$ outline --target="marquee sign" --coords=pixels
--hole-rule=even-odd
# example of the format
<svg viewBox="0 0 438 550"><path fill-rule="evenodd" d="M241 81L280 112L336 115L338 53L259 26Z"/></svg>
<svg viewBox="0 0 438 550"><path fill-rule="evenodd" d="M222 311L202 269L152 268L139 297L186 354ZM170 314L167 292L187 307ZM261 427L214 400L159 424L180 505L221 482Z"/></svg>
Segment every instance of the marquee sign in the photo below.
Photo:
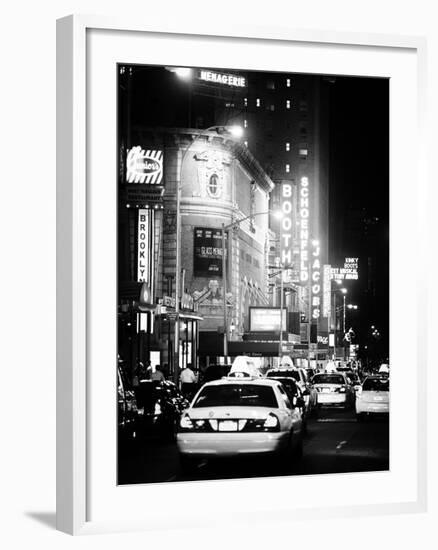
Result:
<svg viewBox="0 0 438 550"><path fill-rule="evenodd" d="M293 268L293 233L294 221L293 217L294 191L293 184L290 182L283 182L281 186L281 196L282 200L281 207L282 212L280 237L281 261L282 266L291 266L291 269L283 271L283 278L284 282L291 282L294 273Z"/></svg>
<svg viewBox="0 0 438 550"><path fill-rule="evenodd" d="M138 232L137 265L137 281L148 283L149 282L149 271L150 267L149 263L150 257L150 244L149 217L150 215L149 210L143 209L138 209Z"/></svg>
<svg viewBox="0 0 438 550"><path fill-rule="evenodd" d="M198 78L204 81L234 87L238 87L243 88L247 86L246 82L246 78L238 75L233 74L221 73L213 71L207 70L200 70Z"/></svg>
<svg viewBox="0 0 438 550"><path fill-rule="evenodd" d="M327 264L323 266L323 311L322 313L324 317L330 317L331 313L331 266Z"/></svg>
<svg viewBox="0 0 438 550"><path fill-rule="evenodd" d="M300 263L299 271L300 273L300 282L306 282L309 278L309 216L310 212L309 203L309 181L307 177L301 177L299 189L299 212L298 210L300 228L299 233L299 241Z"/></svg>
<svg viewBox="0 0 438 550"><path fill-rule="evenodd" d="M359 276L358 271L358 264L359 258L355 257L347 257L344 262L344 266L341 268L331 268L331 278L337 280L341 281L346 280L358 280Z"/></svg>
<svg viewBox="0 0 438 550"><path fill-rule="evenodd" d="M127 183L146 184L156 185L161 183L163 178L163 151L160 150L144 149L139 146L135 146L127 151L126 176Z"/></svg>
<svg viewBox="0 0 438 550"><path fill-rule="evenodd" d="M311 278L311 316L312 320L317 320L321 315L321 275L320 252L320 245L318 241L313 241L312 244Z"/></svg>

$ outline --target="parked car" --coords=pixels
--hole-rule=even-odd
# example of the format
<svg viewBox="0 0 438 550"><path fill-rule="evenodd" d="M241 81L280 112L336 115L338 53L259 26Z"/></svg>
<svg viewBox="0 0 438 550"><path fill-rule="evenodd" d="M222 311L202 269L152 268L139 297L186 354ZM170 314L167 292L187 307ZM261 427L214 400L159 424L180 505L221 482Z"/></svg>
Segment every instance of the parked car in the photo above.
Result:
<svg viewBox="0 0 438 550"><path fill-rule="evenodd" d="M281 368L267 370L265 377L269 378L282 377L292 377L298 384L303 394L307 412L309 414L316 408L317 402L317 394L311 382L306 375L305 369L293 367L294 368Z"/></svg>
<svg viewBox="0 0 438 550"><path fill-rule="evenodd" d="M138 434L138 416L137 403L134 391L123 371L119 366L117 373L118 381L117 400L118 398L118 411L117 415L118 425L118 434L119 444L129 443L135 440Z"/></svg>
<svg viewBox="0 0 438 550"><path fill-rule="evenodd" d="M137 404L140 420L141 433L143 436L150 435L171 438L175 436L177 424L182 413L189 406L189 402L181 393L173 382L168 381L156 382L146 380L141 382L136 390Z"/></svg>
<svg viewBox="0 0 438 550"><path fill-rule="evenodd" d="M355 402L355 394L353 386L350 383L344 373L321 373L315 375L312 380L313 385L317 393L317 399L318 407L325 405L338 405L347 408L353 407Z"/></svg>
<svg viewBox="0 0 438 550"><path fill-rule="evenodd" d="M363 382L361 390L356 396L356 413L358 421L361 421L370 415L380 414L389 415L389 406L390 394L389 396L390 384L388 376L369 376Z"/></svg>
<svg viewBox="0 0 438 550"><path fill-rule="evenodd" d="M292 405L285 390L280 382L264 378L243 376L223 379L207 383L199 390L190 407L185 411L180 420L177 441L182 468L190 471L199 458L259 454L279 454L290 458L292 454L300 455L302 451L302 416L300 407Z"/></svg>

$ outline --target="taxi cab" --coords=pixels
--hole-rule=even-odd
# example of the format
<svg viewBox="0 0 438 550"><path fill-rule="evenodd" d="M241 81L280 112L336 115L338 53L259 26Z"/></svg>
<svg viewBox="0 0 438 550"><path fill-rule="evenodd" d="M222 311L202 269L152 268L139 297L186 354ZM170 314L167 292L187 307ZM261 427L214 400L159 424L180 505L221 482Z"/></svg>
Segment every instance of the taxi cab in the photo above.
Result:
<svg viewBox="0 0 438 550"><path fill-rule="evenodd" d="M183 469L191 469L194 460L201 458L230 456L254 454L277 453L287 456L295 454L299 456L302 452L302 410L298 404L291 403L285 390L279 381L250 376L246 373L230 373L229 377L207 383L196 394L190 406L181 416L177 438L177 444Z"/></svg>

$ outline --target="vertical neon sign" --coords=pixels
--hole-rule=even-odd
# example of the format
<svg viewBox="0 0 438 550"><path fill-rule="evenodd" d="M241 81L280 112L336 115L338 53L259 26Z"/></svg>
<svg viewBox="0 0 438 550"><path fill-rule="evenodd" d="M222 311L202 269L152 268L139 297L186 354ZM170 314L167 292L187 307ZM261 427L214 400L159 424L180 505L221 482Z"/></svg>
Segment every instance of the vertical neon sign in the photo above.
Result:
<svg viewBox="0 0 438 550"><path fill-rule="evenodd" d="M299 196L299 222L300 226L299 237L300 267L299 266L300 280L302 282L306 282L309 278L309 215L310 211L309 204L309 181L307 177L301 177L300 181Z"/></svg>

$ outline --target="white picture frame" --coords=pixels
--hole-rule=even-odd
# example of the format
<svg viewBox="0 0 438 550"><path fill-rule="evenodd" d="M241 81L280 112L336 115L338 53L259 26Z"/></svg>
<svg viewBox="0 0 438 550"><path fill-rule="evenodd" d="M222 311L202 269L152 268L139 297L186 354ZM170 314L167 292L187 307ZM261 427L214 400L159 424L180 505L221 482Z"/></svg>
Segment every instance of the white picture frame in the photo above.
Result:
<svg viewBox="0 0 438 550"><path fill-rule="evenodd" d="M105 353L101 355L102 341L109 336L103 325L106 296L113 296L115 267L110 240L104 245L109 252L108 277L97 289L93 268L102 258L94 240L99 237L98 222L106 215L114 229L115 211L114 194L109 190L104 200L105 212L95 203L104 182L116 177L116 160L110 160L98 183L93 162L111 151L113 126L96 150L96 132L102 113L115 120L115 90L110 87L97 113L93 87L97 78L92 71L105 71L117 55L120 61L185 65L203 63L207 52L212 60L207 66L229 66L233 45L246 52L248 68L267 68L262 64L276 51L274 71L282 66L282 56L292 48L308 60L302 66L296 61L290 72L322 72L316 53L329 50L339 74L373 74L392 78L396 89L391 99L391 357L400 363L392 381L391 448L391 469L386 479L383 474L343 474L336 483L354 486L350 493L339 491L341 501L329 503L322 493L317 506L308 504L297 506L285 498L276 503L256 501L260 491L267 495L293 483L298 495L303 489L303 480L287 478L145 485L133 488L138 494L147 495L151 503L183 493L190 504L201 496L213 495L213 510L227 502L234 515L229 491L236 491L243 504L240 521L322 517L421 511L426 509L426 337L418 322L420 308L426 305L426 276L419 267L425 258L426 208L425 148L424 144L426 44L424 38L414 37L306 31L284 28L257 28L235 26L224 34L223 29L180 26L169 23L156 28L140 21L88 16L72 16L58 20L57 31L57 439L57 529L72 534L163 528L167 526L208 526L215 523L214 514L189 514L182 510L168 511L165 523L153 506L145 505L139 514L130 487L110 488L111 474L96 473L97 453L105 451L110 469L116 467L114 449L109 443L115 432L115 375L102 372ZM402 290L403 251L400 240L409 248L413 266L410 280L416 281L416 288L403 311L394 300ZM411 375L411 413L402 428L399 421L408 363L417 367ZM412 320L411 336L403 353L397 347L400 340L398 317L402 311ZM407 150L397 135L401 127L400 114L403 101L414 146ZM383 489L380 494L357 495L376 478ZM402 459L395 445L403 440L403 428L409 435L410 447ZM321 490L330 493L333 476L318 476ZM154 54L142 45L142 40L156 41L164 48ZM374 68L370 73L363 69L370 55ZM411 223L409 231L402 228L408 211ZM100 86L107 85L106 75L99 75ZM261 55L256 58L250 51L256 46ZM98 64L96 56L106 55L104 62ZM219 55L214 47L219 43L223 48ZM117 509L118 500L125 513ZM407 487L399 487L403 478Z"/></svg>

